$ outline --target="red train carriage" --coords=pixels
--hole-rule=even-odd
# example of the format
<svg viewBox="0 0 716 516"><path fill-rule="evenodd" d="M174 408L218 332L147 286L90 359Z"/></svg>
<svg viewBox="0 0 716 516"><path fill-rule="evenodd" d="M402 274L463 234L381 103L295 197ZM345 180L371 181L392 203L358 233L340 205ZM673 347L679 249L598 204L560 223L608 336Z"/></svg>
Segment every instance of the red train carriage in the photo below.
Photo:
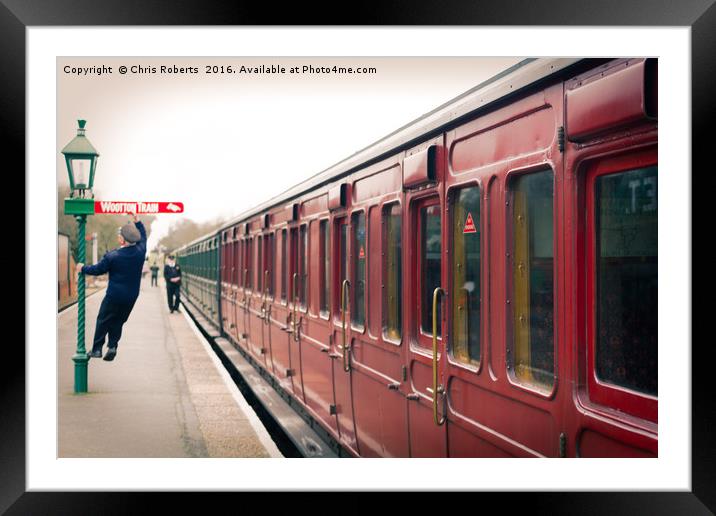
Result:
<svg viewBox="0 0 716 516"><path fill-rule="evenodd" d="M351 455L367 457L657 456L657 61L650 59L588 60L526 60L364 150L229 223L218 232L182 248L186 295L234 344L274 377L277 383Z"/></svg>

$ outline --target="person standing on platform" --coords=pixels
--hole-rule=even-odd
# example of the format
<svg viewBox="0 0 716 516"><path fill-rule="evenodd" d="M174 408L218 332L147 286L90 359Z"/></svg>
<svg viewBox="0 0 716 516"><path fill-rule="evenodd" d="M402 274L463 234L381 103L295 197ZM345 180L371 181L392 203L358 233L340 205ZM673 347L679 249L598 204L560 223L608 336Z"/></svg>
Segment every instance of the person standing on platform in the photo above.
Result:
<svg viewBox="0 0 716 516"><path fill-rule="evenodd" d="M153 261L150 267L151 273L151 286L158 286L158 273L159 267L156 262L157 261Z"/></svg>
<svg viewBox="0 0 716 516"><path fill-rule="evenodd" d="M175 257L173 254L169 256L164 268L164 278L166 283L168 303L170 313L179 312L181 277L181 271L179 266L175 261Z"/></svg>
<svg viewBox="0 0 716 516"><path fill-rule="evenodd" d="M111 361L115 358L123 325L127 320L139 294L142 271L145 260L147 237L145 228L135 213L132 213L132 221L119 228L118 233L119 248L106 253L100 262L89 267L81 263L77 263L77 273L94 276L109 273L109 283L106 294L101 304L97 318L92 349L86 353L89 358L101 358L103 345L108 334L108 350L103 360Z"/></svg>

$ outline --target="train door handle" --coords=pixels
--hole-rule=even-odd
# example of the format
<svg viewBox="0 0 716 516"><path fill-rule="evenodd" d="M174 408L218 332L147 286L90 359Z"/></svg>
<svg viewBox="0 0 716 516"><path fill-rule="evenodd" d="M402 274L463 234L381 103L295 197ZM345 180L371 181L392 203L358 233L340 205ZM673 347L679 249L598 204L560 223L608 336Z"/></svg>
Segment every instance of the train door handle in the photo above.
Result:
<svg viewBox="0 0 716 516"><path fill-rule="evenodd" d="M242 309L246 312L248 309L248 304L247 297L246 288L248 277L248 270L246 267L244 270L244 277L243 281L242 290L243 295L241 305Z"/></svg>
<svg viewBox="0 0 716 516"><path fill-rule="evenodd" d="M269 271L265 269L264 278L264 291L262 297L261 314L259 318L265 322L269 321L268 320L268 311L267 306L271 306L268 303L268 285Z"/></svg>
<svg viewBox="0 0 716 516"><path fill-rule="evenodd" d="M348 297L347 293L350 286L350 281L346 279L342 282L341 295L342 317L342 339L343 361L343 368L345 372L349 372L351 368L350 363L349 348L346 343L346 314Z"/></svg>
<svg viewBox="0 0 716 516"><path fill-rule="evenodd" d="M443 386L438 384L438 357L437 334L437 304L439 296L446 294L442 288L438 287L433 291L432 322L432 327L433 357L432 361L433 375L432 393L433 403L433 415L434 423L439 426L444 424L446 419L444 413L438 418L438 398L444 393Z"/></svg>
<svg viewBox="0 0 716 516"><path fill-rule="evenodd" d="M399 382L393 382L386 385L389 390L399 390L400 384Z"/></svg>
<svg viewBox="0 0 716 516"><path fill-rule="evenodd" d="M289 334L293 333L293 331L292 312L289 312L288 315L285 326L282 326L280 329L285 332Z"/></svg>
<svg viewBox="0 0 716 516"><path fill-rule="evenodd" d="M294 301L293 304L292 321L292 325L294 337L294 341L299 342L299 330L298 325L299 323L297 315L298 305L299 300L298 291L298 273L294 272L292 277L293 297Z"/></svg>
<svg viewBox="0 0 716 516"><path fill-rule="evenodd" d="M406 398L407 400L416 401L420 399L420 395L417 393L413 392L406 395Z"/></svg>

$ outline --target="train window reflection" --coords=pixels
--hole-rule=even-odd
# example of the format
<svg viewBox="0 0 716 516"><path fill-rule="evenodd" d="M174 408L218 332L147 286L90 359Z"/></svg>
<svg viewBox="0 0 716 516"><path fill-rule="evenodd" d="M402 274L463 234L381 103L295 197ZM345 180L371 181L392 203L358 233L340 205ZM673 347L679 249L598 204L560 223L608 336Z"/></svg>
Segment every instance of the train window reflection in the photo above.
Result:
<svg viewBox="0 0 716 516"><path fill-rule="evenodd" d="M402 317L402 263L401 230L402 222L400 205L395 203L385 207L383 214L383 229L384 233L383 242L384 247L383 256L383 265L384 277L383 281L384 297L384 325L383 332L387 338L398 341L401 339Z"/></svg>
<svg viewBox="0 0 716 516"><path fill-rule="evenodd" d="M263 292L264 270L263 250L264 242L263 236L259 236L257 244L257 268L256 266L257 281L256 283L258 292Z"/></svg>
<svg viewBox="0 0 716 516"><path fill-rule="evenodd" d="M238 285L243 288L244 286L244 279L245 257L245 242L243 238L239 242L238 254L239 252L238 258L239 268L237 273L238 275L239 281Z"/></svg>
<svg viewBox="0 0 716 516"><path fill-rule="evenodd" d="M300 227L298 266L298 285L299 303L302 308L306 308L306 304L308 288L308 236L307 227L305 224Z"/></svg>
<svg viewBox="0 0 716 516"><path fill-rule="evenodd" d="M337 311L339 315L343 316L343 301L342 297L343 293L343 284L347 277L348 264L347 247L347 229L348 227L344 218L337 220L338 230L338 269L338 277L337 288L335 289L336 303L338 307ZM347 299L345 303L349 303Z"/></svg>
<svg viewBox="0 0 716 516"><path fill-rule="evenodd" d="M365 303L366 263L368 250L366 247L366 235L365 212L357 212L352 215L353 240L352 245L353 269L353 276L352 287L354 304L353 306L351 319L353 324L362 327L365 325Z"/></svg>
<svg viewBox="0 0 716 516"><path fill-rule="evenodd" d="M596 371L599 378L606 382L652 395L657 393L657 166L600 176L595 180L596 274L597 278Z"/></svg>
<svg viewBox="0 0 716 516"><path fill-rule="evenodd" d="M328 220L320 220L320 264L321 270L320 274L322 283L320 291L320 311L326 314L329 310L329 304L330 294L329 290L330 284L330 237Z"/></svg>
<svg viewBox="0 0 716 516"><path fill-rule="evenodd" d="M512 362L516 378L520 381L550 390L554 382L554 263L553 240L553 174L550 170L518 176L512 183L512 271Z"/></svg>
<svg viewBox="0 0 716 516"><path fill-rule="evenodd" d="M481 228L480 203L480 187L470 187L461 189L453 198L452 220L453 238L451 271L452 275L452 336L451 343L453 356L462 362L478 364L480 359L480 324L481 302L480 275L481 254L480 250Z"/></svg>
<svg viewBox="0 0 716 516"><path fill-rule="evenodd" d="M233 277L232 282L237 286L241 286L241 241L237 238L233 243L232 251L233 257Z"/></svg>
<svg viewBox="0 0 716 516"><path fill-rule="evenodd" d="M432 305L434 289L440 286L441 282L441 230L440 209L439 205L426 206L420 210L421 242L421 270L420 280L422 284L421 295L421 327L423 332L432 334ZM436 331L437 335L441 336L441 319L438 315ZM441 314L440 305L442 298L438 299L438 314Z"/></svg>
<svg viewBox="0 0 716 516"><path fill-rule="evenodd" d="M250 291L253 287L253 271L252 267L253 259L253 237L248 239L248 243L246 251L246 260L245 260L247 272L246 275L246 286Z"/></svg>
<svg viewBox="0 0 716 516"><path fill-rule="evenodd" d="M221 251L221 257L219 270L220 272L220 279L223 284L228 280L226 275L228 270L229 270L227 266L228 262L228 258L226 250L228 245L225 242L226 235L224 232L222 235L222 241L220 249Z"/></svg>
<svg viewBox="0 0 716 516"><path fill-rule="evenodd" d="M299 295L299 291L300 277L298 264L299 260L298 232L297 228L290 228L290 242L289 246L290 262L290 270L289 272L291 280L289 284L290 287L289 298L292 303L296 303Z"/></svg>
<svg viewBox="0 0 716 516"><path fill-rule="evenodd" d="M287 253L287 230L282 228L281 235L281 300L284 301L286 300L286 290L288 283Z"/></svg>
<svg viewBox="0 0 716 516"><path fill-rule="evenodd" d="M274 233L271 233L266 236L265 268L263 273L265 277L265 271L268 271L268 277L264 279L267 283L263 286L266 292L267 290L268 296L273 297L274 291L274 275L273 271L274 267Z"/></svg>

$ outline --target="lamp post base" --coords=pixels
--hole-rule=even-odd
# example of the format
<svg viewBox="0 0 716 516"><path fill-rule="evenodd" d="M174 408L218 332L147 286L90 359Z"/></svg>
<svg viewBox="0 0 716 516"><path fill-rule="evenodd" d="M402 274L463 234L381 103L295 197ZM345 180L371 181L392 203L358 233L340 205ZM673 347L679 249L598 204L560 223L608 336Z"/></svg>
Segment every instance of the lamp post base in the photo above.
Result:
<svg viewBox="0 0 716 516"><path fill-rule="evenodd" d="M86 393L88 388L88 375L87 366L89 359L86 354L81 354L77 353L72 358L75 363L74 390L75 393Z"/></svg>

